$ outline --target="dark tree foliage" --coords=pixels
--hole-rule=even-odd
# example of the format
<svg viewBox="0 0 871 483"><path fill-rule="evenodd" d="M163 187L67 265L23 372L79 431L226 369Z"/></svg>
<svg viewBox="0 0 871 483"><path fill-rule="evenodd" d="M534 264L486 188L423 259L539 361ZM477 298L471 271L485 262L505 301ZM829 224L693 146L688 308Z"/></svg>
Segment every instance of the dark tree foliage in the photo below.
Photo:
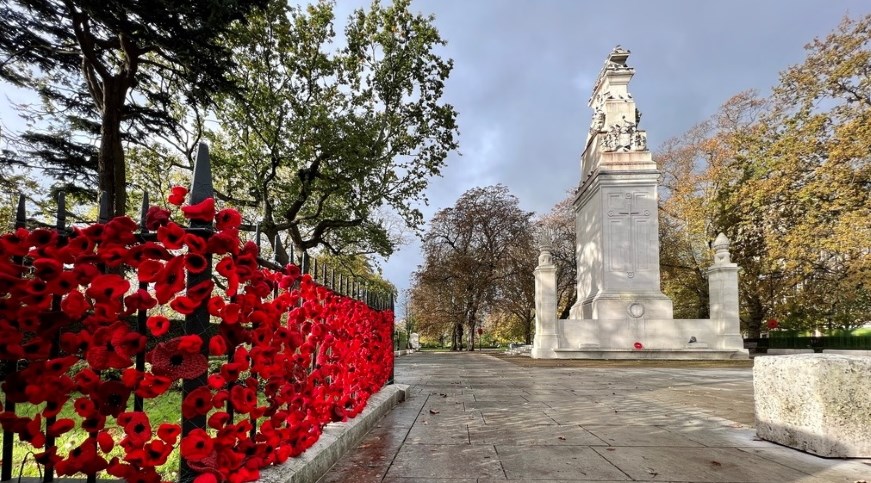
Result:
<svg viewBox="0 0 871 483"><path fill-rule="evenodd" d="M171 128L172 121L165 106L171 101L162 86L167 78L185 85L186 102L202 103L215 93L233 91L234 85L225 74L227 68L233 65L232 52L220 42L234 22L242 21L249 12L264 5L264 0L185 1L165 0L0 0L0 78L17 86L38 91L45 107L43 112L30 111L31 118L38 118L40 131L30 131L22 136L23 149L11 156L2 156L5 163L36 164L46 168L48 174L75 190L98 188L108 193L115 215L124 213L126 179L123 141L141 139L150 132Z"/></svg>

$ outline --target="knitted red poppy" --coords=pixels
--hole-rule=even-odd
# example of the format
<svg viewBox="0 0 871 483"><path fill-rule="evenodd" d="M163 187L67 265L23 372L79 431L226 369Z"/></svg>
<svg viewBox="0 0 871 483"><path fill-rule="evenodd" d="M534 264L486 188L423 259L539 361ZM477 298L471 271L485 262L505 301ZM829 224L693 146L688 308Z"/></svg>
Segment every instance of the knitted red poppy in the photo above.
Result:
<svg viewBox="0 0 871 483"><path fill-rule="evenodd" d="M173 380L195 378L207 370L208 362L205 356L197 352L185 351L179 348L182 338L176 338L159 344L151 351L146 354L146 361L152 363L152 372L156 375L165 376Z"/></svg>
<svg viewBox="0 0 871 483"><path fill-rule="evenodd" d="M207 222L213 222L215 215L215 202L213 198L209 197L196 204L182 207L182 211L185 218L192 220Z"/></svg>
<svg viewBox="0 0 871 483"><path fill-rule="evenodd" d="M168 203L176 206L180 206L184 203L185 197L188 193L188 189L184 187L180 186L176 186L171 188L171 194L167 198Z"/></svg>

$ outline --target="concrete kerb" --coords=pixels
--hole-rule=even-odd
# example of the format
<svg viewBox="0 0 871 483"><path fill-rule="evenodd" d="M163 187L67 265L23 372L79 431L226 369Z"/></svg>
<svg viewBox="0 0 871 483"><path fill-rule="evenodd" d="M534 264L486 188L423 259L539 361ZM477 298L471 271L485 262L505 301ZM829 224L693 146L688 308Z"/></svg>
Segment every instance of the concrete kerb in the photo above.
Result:
<svg viewBox="0 0 871 483"><path fill-rule="evenodd" d="M408 385L394 384L385 387L370 397L365 409L356 417L345 422L327 424L318 442L302 454L289 460L281 465L269 467L261 470L260 483L308 483L316 481L332 467L342 456L355 447L372 428L395 406L406 399Z"/></svg>

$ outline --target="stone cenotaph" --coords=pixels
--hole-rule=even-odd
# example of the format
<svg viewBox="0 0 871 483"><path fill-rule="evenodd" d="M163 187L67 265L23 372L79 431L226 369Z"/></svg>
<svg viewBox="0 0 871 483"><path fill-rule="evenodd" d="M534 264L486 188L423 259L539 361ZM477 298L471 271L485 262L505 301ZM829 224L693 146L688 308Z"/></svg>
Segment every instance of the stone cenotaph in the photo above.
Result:
<svg viewBox="0 0 871 483"><path fill-rule="evenodd" d="M536 272L536 334L531 355L536 358L646 358L713 359L748 357L739 331L738 308L738 267L730 262L727 238L721 234L715 242L715 263L708 271L711 305L711 319L674 320L672 300L661 292L660 282L657 184L660 174L648 148L646 132L638 128L641 117L628 86L636 71L626 64L630 52L617 46L609 55L599 75L588 103L593 112L592 121L581 158L581 179L574 203L576 218L577 302L571 309L569 320L556 320L556 268L552 263L548 241L544 239Z"/></svg>

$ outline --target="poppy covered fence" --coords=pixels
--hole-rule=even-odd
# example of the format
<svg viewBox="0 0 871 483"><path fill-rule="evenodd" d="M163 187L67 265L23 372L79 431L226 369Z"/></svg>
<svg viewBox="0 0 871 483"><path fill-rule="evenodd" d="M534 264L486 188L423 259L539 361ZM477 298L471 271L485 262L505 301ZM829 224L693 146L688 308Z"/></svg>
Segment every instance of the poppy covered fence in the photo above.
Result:
<svg viewBox="0 0 871 483"><path fill-rule="evenodd" d="M233 208L216 211L207 146L200 145L189 196L185 188L175 188L168 201L179 208L188 225L174 223L172 211L144 203L139 223L128 217L108 218L108 203L102 199L98 224L67 227L63 194L59 197L56 227L27 227L23 198L13 232L0 236L0 376L2 395L2 481L11 480L16 466L15 445L26 445L45 482L60 476L83 475L94 482L98 475L146 483L165 480L168 473L185 482L254 481L262 468L295 457L316 442L326 424L356 416L372 394L393 380L393 296L367 290L363 284L316 265L303 253L299 263L283 265L260 257L259 232L251 242L240 239L241 216ZM177 405L168 419L165 413L152 419L146 407L175 394ZM167 464L177 451L178 467L167 473Z"/></svg>

